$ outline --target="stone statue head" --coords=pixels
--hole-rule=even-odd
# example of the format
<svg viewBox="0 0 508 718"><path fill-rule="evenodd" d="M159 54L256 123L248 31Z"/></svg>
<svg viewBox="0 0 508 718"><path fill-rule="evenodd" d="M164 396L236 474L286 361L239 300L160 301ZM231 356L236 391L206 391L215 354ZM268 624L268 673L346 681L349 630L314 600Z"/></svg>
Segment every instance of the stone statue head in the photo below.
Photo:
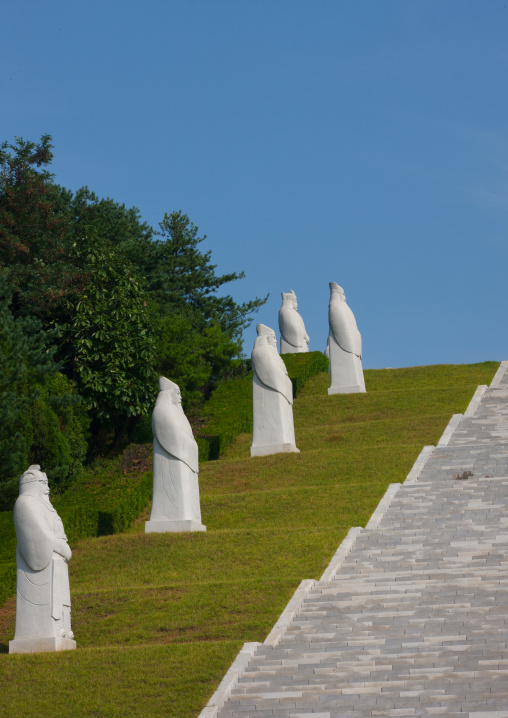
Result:
<svg viewBox="0 0 508 718"><path fill-rule="evenodd" d="M340 299L340 301L346 301L345 293L344 292L343 288L338 285L338 284L334 282L330 282L329 284L330 290L330 299L335 298L337 295Z"/></svg>
<svg viewBox="0 0 508 718"><path fill-rule="evenodd" d="M271 346L277 350L277 342L276 338L275 331L269 327L263 324L258 324L256 328L258 338L256 341L257 345L259 338L264 338L267 345Z"/></svg>
<svg viewBox="0 0 508 718"><path fill-rule="evenodd" d="M298 307L297 299L296 295L292 289L289 293L282 292L281 294L283 302L282 306L285 307L289 306L296 310Z"/></svg>
<svg viewBox="0 0 508 718"><path fill-rule="evenodd" d="M50 491L49 488L47 476L45 473L40 471L40 465L31 465L22 475L20 478L20 493L26 493L35 496L49 496Z"/></svg>
<svg viewBox="0 0 508 718"><path fill-rule="evenodd" d="M170 391L171 395L172 403L177 405L181 405L181 393L178 385L165 377L159 377L159 391Z"/></svg>

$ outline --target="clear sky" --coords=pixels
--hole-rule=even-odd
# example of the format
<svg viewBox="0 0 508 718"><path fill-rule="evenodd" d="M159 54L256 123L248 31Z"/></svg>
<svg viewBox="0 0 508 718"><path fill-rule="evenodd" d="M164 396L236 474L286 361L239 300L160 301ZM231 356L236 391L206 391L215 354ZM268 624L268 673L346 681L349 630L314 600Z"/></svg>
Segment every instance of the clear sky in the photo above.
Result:
<svg viewBox="0 0 508 718"><path fill-rule="evenodd" d="M244 270L246 278L227 287L237 302L271 293L245 337L245 352L250 353L258 320L276 329L281 291L295 290L313 350L326 348L329 281L342 285L363 337L365 368L507 359L508 351L508 0L87 0L4 0L0 8L0 142L18 136L37 141L44 132L53 135L55 180L72 190L87 185L99 195L139 208L144 219L156 227L166 211L183 210L207 237L201 248L210 249L219 273Z"/></svg>

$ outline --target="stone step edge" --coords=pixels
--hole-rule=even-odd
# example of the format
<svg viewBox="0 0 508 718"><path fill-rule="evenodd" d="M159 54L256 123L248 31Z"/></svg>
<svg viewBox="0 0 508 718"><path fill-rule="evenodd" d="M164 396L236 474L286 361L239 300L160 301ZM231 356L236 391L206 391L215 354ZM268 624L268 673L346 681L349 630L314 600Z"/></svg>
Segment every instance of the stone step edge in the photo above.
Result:
<svg viewBox="0 0 508 718"><path fill-rule="evenodd" d="M263 644L259 642L253 642L245 643L223 678L217 689L197 718L216 718L219 711L229 699L241 676L248 667L259 646L265 645L276 647L280 642L302 605L307 595L317 583L315 579L304 579L299 585Z"/></svg>
<svg viewBox="0 0 508 718"><path fill-rule="evenodd" d="M376 530L387 512L395 496L402 486L410 485L415 483L421 474L427 461L436 448L440 448L448 446L450 440L460 423L463 417L470 417L474 415L488 387L485 385L479 385L464 414L454 414L451 418L440 439L436 447L430 445L423 448L403 484L398 483L390 484L366 526L364 530Z"/></svg>
<svg viewBox="0 0 508 718"><path fill-rule="evenodd" d="M501 381L504 377L504 375L508 369L508 360L503 360L505 361L501 361L500 365L494 376L490 385L490 388L499 388Z"/></svg>
<svg viewBox="0 0 508 718"><path fill-rule="evenodd" d="M357 538L364 530L362 527L353 527L348 532L346 536L341 543L321 577L319 581L324 582L333 581L345 560L353 548Z"/></svg>
<svg viewBox="0 0 508 718"><path fill-rule="evenodd" d="M436 448L432 445L426 445L422 450L416 460L411 470L407 476L404 482L404 486L413 484L417 481L423 470L425 466L427 461Z"/></svg>
<svg viewBox="0 0 508 718"><path fill-rule="evenodd" d="M369 531L376 530L387 512L395 496L401 488L403 484L397 483L389 485L386 491L375 510L371 516L365 528L365 531Z"/></svg>
<svg viewBox="0 0 508 718"><path fill-rule="evenodd" d="M474 416L483 397L488 388L488 385L481 385L477 387L477 388L464 414L464 418L470 418Z"/></svg>
<svg viewBox="0 0 508 718"><path fill-rule="evenodd" d="M217 689L199 715L198 718L216 718L219 711L230 697L237 683L239 678L248 666L258 647L263 644L256 642L250 642L244 644L240 651L223 678Z"/></svg>
<svg viewBox="0 0 508 718"><path fill-rule="evenodd" d="M464 413L465 414L453 414L436 447L448 446L451 439L461 422L462 418L473 418L489 386L485 385L479 385L476 390Z"/></svg>
<svg viewBox="0 0 508 718"><path fill-rule="evenodd" d="M450 440L455 431L458 427L462 419L466 414L453 414L449 422L437 444L437 448L448 446Z"/></svg>
<svg viewBox="0 0 508 718"><path fill-rule="evenodd" d="M373 530L378 528L379 524L389 507L394 497L403 485L410 485L415 483L422 472L428 459L435 449L434 445L429 445L424 447L417 458L411 470L407 476L403 484L398 483L390 484L366 526L365 530ZM353 548L357 538L364 530L362 527L352 527L339 546L336 552L325 571L318 582L325 582L334 580L348 555ZM463 415L453 415L461 417Z"/></svg>
<svg viewBox="0 0 508 718"><path fill-rule="evenodd" d="M269 645L275 647L279 644L290 625L302 606L305 599L309 593L317 583L315 579L306 579L301 582L283 611L278 620L265 640L263 645Z"/></svg>

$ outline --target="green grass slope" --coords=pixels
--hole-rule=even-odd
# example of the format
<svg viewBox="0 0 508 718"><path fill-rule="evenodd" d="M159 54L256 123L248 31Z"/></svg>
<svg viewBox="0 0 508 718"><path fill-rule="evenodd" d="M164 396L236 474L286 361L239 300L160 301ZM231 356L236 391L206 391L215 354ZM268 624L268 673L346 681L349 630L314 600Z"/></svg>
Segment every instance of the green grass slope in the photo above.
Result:
<svg viewBox="0 0 508 718"><path fill-rule="evenodd" d="M137 717L192 718L200 713L244 641L263 641L302 578L319 578L350 526L364 525L390 483L404 480L424 444L436 444L452 414L464 411L478 384L489 384L498 365L490 361L485 364L365 371L368 394L327 396L328 376L325 372L310 378L294 406L296 437L301 453L249 458L250 434L241 434L220 460L203 463L200 475L202 514L208 529L205 534L143 534L148 509L125 533L79 540L70 566L74 629L79 650L59 654L5 655L14 632L15 600L11 598L0 611L0 681L2 688L0 716L124 718Z"/></svg>
<svg viewBox="0 0 508 718"><path fill-rule="evenodd" d="M151 459L152 451L151 444L140 445L132 444L118 458L98 460L95 465L86 469L72 486L61 495L52 497L53 503L63 520L69 540L73 545L79 538L109 535L124 531L150 502L152 491ZM228 379L220 385L195 419L200 462L217 459L242 431L252 433L252 371L248 371L244 376ZM0 512L0 606L15 593L16 583L15 548L16 542L12 511ZM286 355L285 360L289 375L293 383L295 397L301 391L309 378L328 368L328 361L320 351L296 355ZM146 422L141 434L146 433Z"/></svg>

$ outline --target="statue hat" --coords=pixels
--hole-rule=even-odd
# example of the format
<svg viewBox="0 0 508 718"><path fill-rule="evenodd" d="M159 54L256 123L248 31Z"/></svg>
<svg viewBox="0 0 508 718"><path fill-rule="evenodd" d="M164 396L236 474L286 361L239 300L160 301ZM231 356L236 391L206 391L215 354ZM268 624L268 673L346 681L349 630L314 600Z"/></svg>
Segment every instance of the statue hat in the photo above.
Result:
<svg viewBox="0 0 508 718"><path fill-rule="evenodd" d="M263 324L258 324L256 328L257 334L259 336L264 336L275 335L275 334L274 330Z"/></svg>
<svg viewBox="0 0 508 718"><path fill-rule="evenodd" d="M179 390L179 386L175 383L165 377L159 377L159 391L174 390Z"/></svg>
<svg viewBox="0 0 508 718"><path fill-rule="evenodd" d="M334 282L330 282L329 285L331 293L339 293L344 294L344 292L343 288L338 285L338 284Z"/></svg>
<svg viewBox="0 0 508 718"><path fill-rule="evenodd" d="M28 469L24 472L20 478L20 486L32 482L39 481L41 476L40 465L30 465Z"/></svg>

